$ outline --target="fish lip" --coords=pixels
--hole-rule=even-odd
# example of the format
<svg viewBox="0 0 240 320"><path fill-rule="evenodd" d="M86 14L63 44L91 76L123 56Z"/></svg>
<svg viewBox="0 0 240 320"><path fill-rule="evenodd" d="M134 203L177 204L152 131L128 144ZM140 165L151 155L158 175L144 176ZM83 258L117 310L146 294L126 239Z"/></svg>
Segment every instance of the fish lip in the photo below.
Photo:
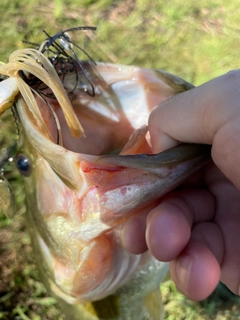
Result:
<svg viewBox="0 0 240 320"><path fill-rule="evenodd" d="M211 160L211 150L212 146L205 144L196 144L180 143L180 144L157 154L144 154L122 155L102 155L97 158L97 162L100 164L109 164L122 166L126 165L128 167L142 169L153 172L161 167L167 167L171 169L180 164L185 163L194 159L199 159L199 163L206 163Z"/></svg>

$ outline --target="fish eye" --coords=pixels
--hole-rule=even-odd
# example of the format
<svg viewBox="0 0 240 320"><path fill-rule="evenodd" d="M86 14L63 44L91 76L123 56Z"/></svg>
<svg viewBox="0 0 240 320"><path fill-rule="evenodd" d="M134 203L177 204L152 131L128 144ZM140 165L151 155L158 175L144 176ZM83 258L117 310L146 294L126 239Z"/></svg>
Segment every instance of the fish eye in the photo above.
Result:
<svg viewBox="0 0 240 320"><path fill-rule="evenodd" d="M19 171L22 175L26 177L30 176L31 172L31 165L29 160L27 156L23 154L19 154L17 157L16 161L17 167Z"/></svg>

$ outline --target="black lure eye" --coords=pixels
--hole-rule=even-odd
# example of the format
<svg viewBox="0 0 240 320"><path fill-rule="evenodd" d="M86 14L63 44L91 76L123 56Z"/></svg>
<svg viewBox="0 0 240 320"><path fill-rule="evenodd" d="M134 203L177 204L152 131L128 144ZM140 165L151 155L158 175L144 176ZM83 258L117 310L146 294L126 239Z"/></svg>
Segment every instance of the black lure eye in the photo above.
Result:
<svg viewBox="0 0 240 320"><path fill-rule="evenodd" d="M26 177L30 176L31 172L31 165L29 159L23 154L19 154L17 157L16 161L17 167L19 171L22 175Z"/></svg>

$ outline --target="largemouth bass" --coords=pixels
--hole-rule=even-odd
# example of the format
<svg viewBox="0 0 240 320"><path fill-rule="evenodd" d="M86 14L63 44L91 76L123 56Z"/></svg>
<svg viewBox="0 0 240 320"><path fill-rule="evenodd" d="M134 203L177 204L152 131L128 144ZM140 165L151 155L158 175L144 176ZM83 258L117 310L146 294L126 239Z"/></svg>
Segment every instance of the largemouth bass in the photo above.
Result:
<svg viewBox="0 0 240 320"><path fill-rule="evenodd" d="M151 145L148 135L147 118L153 107L171 96L194 87L180 78L163 71L143 69L133 66L116 65L108 63L95 63L89 58L83 61L77 56L74 45L66 32L60 32L54 36L50 36L36 49L24 49L13 52L8 63L0 65L0 72L5 78L0 84L0 112L12 107L19 126L19 150L16 161L18 169L24 177L27 207L27 220L32 242L43 281L50 292L57 297L67 319L95 320L99 319L132 320L159 320L162 316L159 285L168 271L168 264L155 260L149 252L137 255L127 252L121 245L120 239L121 227L129 216L156 205L160 198L179 184L188 176L210 160L210 147L203 145L182 145L159 154L152 154Z"/></svg>

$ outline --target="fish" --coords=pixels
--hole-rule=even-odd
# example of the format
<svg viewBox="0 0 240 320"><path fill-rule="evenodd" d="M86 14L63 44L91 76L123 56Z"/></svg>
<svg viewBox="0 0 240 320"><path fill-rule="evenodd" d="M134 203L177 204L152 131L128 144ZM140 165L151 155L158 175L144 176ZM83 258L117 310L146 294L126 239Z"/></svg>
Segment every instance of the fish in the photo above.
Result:
<svg viewBox="0 0 240 320"><path fill-rule="evenodd" d="M11 54L8 62L0 64L0 114L11 107L18 126L18 151L16 157L16 165L24 179L27 209L26 220L36 260L43 282L51 294L58 300L66 319L97 320L103 319L122 320L158 320L163 318L163 311L159 286L168 272L168 263L157 261L149 251L137 255L127 251L122 247L120 239L122 226L130 216L144 210L149 210L159 203L161 197L183 182L187 177L210 161L211 157L211 145L182 144L158 154L153 154L148 131L147 121L152 108L172 96L195 87L179 77L159 69L151 69L94 61L82 48L72 41L69 32L81 30L95 29L91 27L78 27L62 31L53 36L45 32L48 38L35 48L18 49ZM81 59L76 51L84 54L85 59Z"/></svg>

